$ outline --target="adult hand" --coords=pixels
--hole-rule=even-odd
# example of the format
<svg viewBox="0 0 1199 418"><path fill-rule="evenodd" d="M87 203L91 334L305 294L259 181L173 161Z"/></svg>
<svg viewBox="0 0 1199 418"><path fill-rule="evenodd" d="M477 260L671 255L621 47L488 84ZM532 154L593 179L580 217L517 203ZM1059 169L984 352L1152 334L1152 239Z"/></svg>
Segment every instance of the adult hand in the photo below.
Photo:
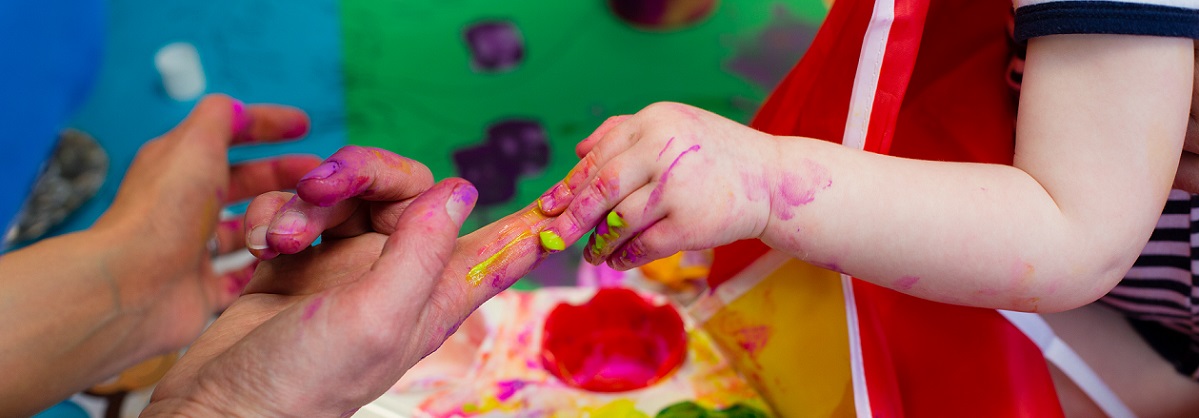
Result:
<svg viewBox="0 0 1199 418"><path fill-rule="evenodd" d="M270 142L300 137L308 130L308 119L300 110L278 106L246 106L226 96L210 96L201 101L181 124L162 136L146 143L135 157L110 208L87 230L44 240L0 257L0 339L3 343L0 368L21 378L0 381L0 415L27 415L97 383L149 357L177 350L196 338L212 315L226 308L241 292L253 267L220 275L212 269L210 244L215 236L217 253L227 253L244 246L241 220L219 221L221 206L266 191L293 187L299 177L320 162L316 157L286 157L229 166L226 150L234 145Z"/></svg>
<svg viewBox="0 0 1199 418"><path fill-rule="evenodd" d="M180 125L163 136L145 144L134 159L110 209L98 219L93 229L109 231L131 244L118 263L109 266L122 279L120 300L130 302L123 309L143 312L150 329L156 330L158 352L179 349L197 337L212 314L222 311L240 295L254 269L252 265L240 270L217 275L211 263L212 255L232 252L245 247L242 218L219 221L221 208L267 191L293 188L301 176L319 164L319 158L311 156L290 156L229 166L228 149L233 146L299 138L308 131L309 121L302 111L289 107L269 105L247 106L226 96L207 96Z"/></svg>
<svg viewBox="0 0 1199 418"><path fill-rule="evenodd" d="M304 414L349 412L387 390L418 357L429 353L450 336L474 309L530 271L544 257L537 232L549 221L534 205L458 239L447 261L429 254L434 246L404 225L442 222L427 213L427 198L445 202L447 193L459 201L473 203L478 196L460 180L449 180L427 192L428 169L389 152L372 148L346 147L297 185L298 196L288 193L267 193L255 199L247 210L247 229L254 253L264 259L246 293L210 329L158 387L150 413L188 409L217 414L236 412L211 403L215 396L225 396L227 392L219 386L191 383L219 381L205 376L208 370L255 369L236 390L252 385L262 386L249 392L251 404L237 404L254 415L287 413ZM274 378L277 367L287 374L291 368L314 367L313 373L336 372L311 363L272 363L266 368L251 364L232 366L217 357L233 357L229 348L262 334L280 335L281 331L260 331L269 322L284 323L270 328L290 326L281 317L294 318L297 306L310 307L324 293L350 294L340 288L371 289L352 291L371 302L337 309L324 297L314 311L357 309L349 314L371 319L338 319L342 334L316 334L327 340L345 337L351 341L341 347L358 354L329 353L319 361L343 360L361 362L345 366L351 379L359 379L362 368L375 365L378 375L343 387L356 392L328 391L327 386L306 386L314 378L289 376L287 381ZM383 244L396 240L419 243L415 252L393 248L408 255L399 258L424 260L419 271L428 273L443 267L428 291L408 272L382 267L385 259L396 257ZM420 311L412 317L386 316L400 308ZM397 288L363 284L382 280ZM258 382L263 373L280 384ZM327 341L311 346L313 350L323 350ZM293 402L293 398L312 397L313 401ZM321 245L308 247L320 235ZM411 289L403 287L410 281L416 281ZM236 358L251 358L250 354L238 354Z"/></svg>
<svg viewBox="0 0 1199 418"><path fill-rule="evenodd" d="M346 416L383 393L414 364L437 348L446 337L445 330L437 328L441 313L435 291L455 247L458 229L475 203L477 191L465 180L451 179L438 184L409 203L396 222L389 225L391 236L367 231L352 237L330 239L294 255L283 255L262 263L246 291L208 330L159 384L145 415L180 413L196 416ZM265 204L271 201L259 199L254 203Z"/></svg>

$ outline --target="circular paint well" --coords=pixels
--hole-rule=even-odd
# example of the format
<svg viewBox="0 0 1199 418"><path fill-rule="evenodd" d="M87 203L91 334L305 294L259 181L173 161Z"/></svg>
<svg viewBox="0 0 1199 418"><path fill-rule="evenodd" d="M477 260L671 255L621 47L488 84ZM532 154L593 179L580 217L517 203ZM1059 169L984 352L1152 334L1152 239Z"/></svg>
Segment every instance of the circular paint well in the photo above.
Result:
<svg viewBox="0 0 1199 418"><path fill-rule="evenodd" d="M648 387L667 377L682 364L686 353L686 334L682 319L676 310L668 304L656 306L630 289L606 288L599 290L589 302L581 305L560 304L551 311L545 322L541 353L543 365L549 372L570 386L594 392L621 392Z"/></svg>

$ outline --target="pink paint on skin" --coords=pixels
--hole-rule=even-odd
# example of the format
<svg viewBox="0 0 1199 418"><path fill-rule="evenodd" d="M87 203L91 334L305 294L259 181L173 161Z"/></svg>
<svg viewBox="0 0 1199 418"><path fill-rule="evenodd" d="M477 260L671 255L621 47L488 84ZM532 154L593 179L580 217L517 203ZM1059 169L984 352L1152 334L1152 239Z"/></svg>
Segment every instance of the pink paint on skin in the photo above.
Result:
<svg viewBox="0 0 1199 418"><path fill-rule="evenodd" d="M312 318L322 305L323 303L323 296L319 296L312 300L304 309L302 316L302 320L306 321Z"/></svg>
<svg viewBox="0 0 1199 418"><path fill-rule="evenodd" d="M794 216L794 208L813 202L818 192L825 190L831 186L832 181L827 169L823 166L810 160L805 160L798 171L783 174L776 199L772 202L773 210L780 220L791 220Z"/></svg>
<svg viewBox="0 0 1199 418"><path fill-rule="evenodd" d="M518 380L510 380L508 381L502 381L497 383L498 390L496 396L496 400L503 402L511 398L515 393L524 388L527 384L526 382Z"/></svg>
<svg viewBox="0 0 1199 418"><path fill-rule="evenodd" d="M912 289L920 280L920 278L915 276L903 276L895 282L894 287L896 290L903 291L908 291Z"/></svg>
<svg viewBox="0 0 1199 418"><path fill-rule="evenodd" d="M245 104L238 100L233 100L231 104L232 111L231 130L236 143L238 139L245 140L243 137L251 122L246 110Z"/></svg>
<svg viewBox="0 0 1199 418"><path fill-rule="evenodd" d="M665 145L660 151L657 157L657 161L660 161L664 153L670 146L675 138L676 137L671 137Z"/></svg>
<svg viewBox="0 0 1199 418"><path fill-rule="evenodd" d="M657 186L652 191L643 212L643 214L647 212L652 208L656 206L660 200L665 187L671 173L683 156L689 153L699 151L702 147L697 144L688 148L680 153L662 174L659 178Z"/></svg>

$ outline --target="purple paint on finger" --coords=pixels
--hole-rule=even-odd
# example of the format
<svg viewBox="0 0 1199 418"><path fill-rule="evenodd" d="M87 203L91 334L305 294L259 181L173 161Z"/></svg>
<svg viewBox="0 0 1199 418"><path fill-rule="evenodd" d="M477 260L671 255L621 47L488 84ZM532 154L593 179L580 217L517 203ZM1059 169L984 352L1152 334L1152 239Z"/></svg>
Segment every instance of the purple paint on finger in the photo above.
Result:
<svg viewBox="0 0 1199 418"><path fill-rule="evenodd" d="M308 173L300 179L301 182L311 180L319 180L328 178L337 172L340 168L341 164L337 161L326 161Z"/></svg>
<svg viewBox="0 0 1199 418"><path fill-rule="evenodd" d="M672 171L679 162L683 156L689 153L701 150L701 145L695 144L683 151L678 155L667 169L660 177L657 184L651 193L643 213L648 211L650 208L655 207L660 200L662 193Z"/></svg>

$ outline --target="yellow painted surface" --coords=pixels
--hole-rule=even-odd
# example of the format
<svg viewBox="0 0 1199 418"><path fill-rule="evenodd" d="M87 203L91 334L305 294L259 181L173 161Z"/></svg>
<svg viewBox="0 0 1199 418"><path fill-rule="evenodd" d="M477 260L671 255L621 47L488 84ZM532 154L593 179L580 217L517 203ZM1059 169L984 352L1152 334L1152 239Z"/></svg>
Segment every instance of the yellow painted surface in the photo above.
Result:
<svg viewBox="0 0 1199 418"><path fill-rule="evenodd" d="M853 416L854 411L846 313L839 274L791 259L743 295L714 314L703 326L730 356L737 369L755 386L781 417L830 417Z"/></svg>

